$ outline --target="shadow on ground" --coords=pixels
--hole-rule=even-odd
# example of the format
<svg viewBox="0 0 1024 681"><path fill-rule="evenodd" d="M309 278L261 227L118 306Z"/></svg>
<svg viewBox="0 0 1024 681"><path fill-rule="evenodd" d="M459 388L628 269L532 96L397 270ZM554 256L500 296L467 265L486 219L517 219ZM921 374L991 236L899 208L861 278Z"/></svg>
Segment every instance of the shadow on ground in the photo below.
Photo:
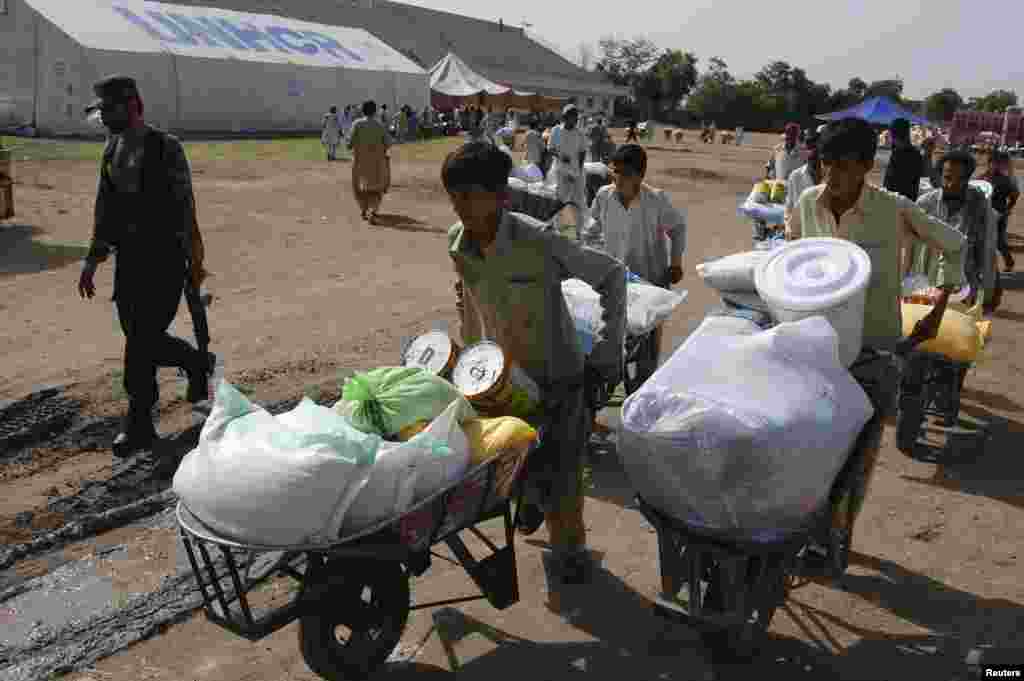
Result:
<svg viewBox="0 0 1024 681"><path fill-rule="evenodd" d="M894 562L853 552L850 564L867 568L872 574L847 574L842 581L843 589L895 614L902 619L932 631L928 636L894 637L886 633L857 626L829 612L791 599L785 606L785 612L795 620L810 641L806 643L793 640L773 643L777 654L785 656L794 645L801 646L817 655L817 665L825 667L831 673L820 678L859 680L909 678L957 678L953 672L964 669L964 659L970 649L984 644L1012 650L1024 646L1024 606L1005 599L989 599L956 589L934 579L911 572ZM860 638L856 644L836 655L825 653L837 647L828 630L842 629Z"/></svg>
<svg viewBox="0 0 1024 681"><path fill-rule="evenodd" d="M0 277L34 273L63 267L82 260L88 252L88 245L70 243L50 242L39 238L45 233L40 227L14 223L0 226Z"/></svg>
<svg viewBox="0 0 1024 681"><path fill-rule="evenodd" d="M1004 309L997 309L992 316L998 319L1016 322L1024 322L1024 314L1015 311Z"/></svg>
<svg viewBox="0 0 1024 681"><path fill-rule="evenodd" d="M897 678L958 678L957 672L966 671L965 656L972 647L989 644L1011 650L1020 644L1020 631L1024 631L1024 608L1008 600L981 598L911 572L890 561L854 553L853 561L872 573L845 577L842 588L933 633L917 636L894 636L848 622L835 614L791 599L775 617L790 617L804 633L804 639L769 634L758 657L741 663L711 653L693 628L655 616L651 602L601 566L588 586L550 587L547 608L590 637L592 641L539 643L516 635L454 609L444 609L435 615L435 629L447 657L447 670L427 666L429 678L447 676L463 679L565 678L580 673L595 673L602 678L679 680L739 681L751 678L830 679L853 681L890 681ZM479 652L480 638L491 650L466 661L459 658L462 641L479 639L466 647ZM403 678L421 665L395 665L380 678ZM859 639L847 648L838 643L833 632L841 630Z"/></svg>
<svg viewBox="0 0 1024 681"><path fill-rule="evenodd" d="M1012 272L1004 272L1000 274L1000 282L1005 289L1010 290L1016 290L1024 288L1024 272L1018 271Z"/></svg>
<svg viewBox="0 0 1024 681"><path fill-rule="evenodd" d="M413 218L401 215L383 213L379 213L376 217L375 226L404 231L417 232L446 233L448 230L438 228Z"/></svg>
<svg viewBox="0 0 1024 681"><path fill-rule="evenodd" d="M946 446L941 450L929 444L920 443L914 458L927 459L921 452L931 450L932 456L931 462L938 464L932 477L926 478L903 475L904 480L931 485L945 489L994 499L1024 509L1024 459L1019 451L1024 433L1024 424L995 414L980 406L965 403L961 407L961 423L973 421L982 432L975 430L954 431L948 432Z"/></svg>

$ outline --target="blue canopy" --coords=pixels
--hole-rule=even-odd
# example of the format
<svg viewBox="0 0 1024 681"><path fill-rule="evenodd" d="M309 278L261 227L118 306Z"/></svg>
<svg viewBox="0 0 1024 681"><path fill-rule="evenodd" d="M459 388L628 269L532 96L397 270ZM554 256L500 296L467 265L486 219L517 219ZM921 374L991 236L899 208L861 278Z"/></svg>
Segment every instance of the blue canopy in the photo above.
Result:
<svg viewBox="0 0 1024 681"><path fill-rule="evenodd" d="M858 104L845 110L817 116L818 119L831 121L849 118L859 118L876 125L888 126L895 120L901 118L908 120L911 124L924 125L932 125L928 120L906 110L888 97L879 96L866 99Z"/></svg>

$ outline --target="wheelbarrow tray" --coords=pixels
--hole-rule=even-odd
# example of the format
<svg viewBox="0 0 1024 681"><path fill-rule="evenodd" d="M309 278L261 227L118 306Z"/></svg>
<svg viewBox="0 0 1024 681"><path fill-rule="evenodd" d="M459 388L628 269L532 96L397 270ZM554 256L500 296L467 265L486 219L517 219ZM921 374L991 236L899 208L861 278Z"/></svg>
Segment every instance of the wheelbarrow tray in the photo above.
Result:
<svg viewBox="0 0 1024 681"><path fill-rule="evenodd" d="M266 637L302 616L310 589L326 580L345 560L365 564L366 560L402 563L410 574L420 575L430 567L431 547L444 541L484 594L443 602L452 603L485 598L500 609L518 601L518 582L515 564L512 500L522 496L522 476L529 454L518 459L512 472L512 493L504 497L498 492L499 468L508 465L507 457L496 458L473 467L462 479L418 502L403 514L334 541L288 546L246 543L215 533L180 501L177 507L178 528L202 597L207 619L241 637L254 641ZM266 608L254 608L249 597L256 588L275 576L287 576L299 585L288 603ZM497 547L475 525L499 518L505 518L505 547ZM467 529L489 547L493 554L477 561L459 535ZM439 603L416 606L422 609Z"/></svg>

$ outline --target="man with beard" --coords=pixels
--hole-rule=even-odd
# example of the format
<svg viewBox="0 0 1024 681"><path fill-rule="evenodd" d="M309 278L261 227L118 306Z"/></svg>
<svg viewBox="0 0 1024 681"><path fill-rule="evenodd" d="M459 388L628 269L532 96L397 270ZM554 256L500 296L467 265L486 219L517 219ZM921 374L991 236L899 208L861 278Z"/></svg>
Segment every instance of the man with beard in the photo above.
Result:
<svg viewBox="0 0 1024 681"><path fill-rule="evenodd" d="M924 211L956 229L966 238L967 244L963 259L966 282L972 287L972 298L968 301L972 306L979 297L983 301L990 300L995 287L996 217L988 200L980 189L968 185L975 168L975 159L969 152L951 150L940 159L936 171L942 179L942 187L923 195L917 202ZM912 251L911 271L928 275L933 282L937 274L940 256L932 249L919 244Z"/></svg>
<svg viewBox="0 0 1024 681"><path fill-rule="evenodd" d="M804 191L819 184L821 180L820 161L817 147L819 136L816 131L811 130L806 133L805 144L807 151L807 160L805 164L792 172L787 179L785 213L787 222L798 201Z"/></svg>
<svg viewBox="0 0 1024 681"><path fill-rule="evenodd" d="M187 373L189 381L187 399L194 404L208 399L208 382L215 358L166 332L176 315L188 276L197 291L205 275L203 246L197 225L189 164L179 139L145 124L143 104L134 79L115 75L95 84L94 91L99 98L89 110L98 110L110 134L103 156L95 213L94 236L77 286L81 297L92 299L95 294L94 276L99 264L116 252L113 299L125 338L124 385L129 401L128 413L112 447L115 456L124 457L150 447L158 438L153 421L153 410L158 400L157 367L175 367Z"/></svg>
<svg viewBox="0 0 1024 681"><path fill-rule="evenodd" d="M800 126L795 123L789 123L785 126L784 137L784 142L775 147L768 165L768 179L776 179L784 182L788 180L790 174L804 163L803 154L798 144L798 139L800 132Z"/></svg>

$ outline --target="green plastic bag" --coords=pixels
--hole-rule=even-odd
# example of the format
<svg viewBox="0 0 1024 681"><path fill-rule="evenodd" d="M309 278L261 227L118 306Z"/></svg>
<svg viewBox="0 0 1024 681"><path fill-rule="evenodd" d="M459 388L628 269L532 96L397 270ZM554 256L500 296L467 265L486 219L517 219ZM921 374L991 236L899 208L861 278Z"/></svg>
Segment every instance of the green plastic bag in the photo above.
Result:
<svg viewBox="0 0 1024 681"><path fill-rule="evenodd" d="M418 421L433 421L455 400L464 398L458 389L448 381L423 369L414 367L383 367L353 376L343 386L342 399L333 407L347 417L355 428L363 432L374 433L387 437L396 434L404 428Z"/></svg>

